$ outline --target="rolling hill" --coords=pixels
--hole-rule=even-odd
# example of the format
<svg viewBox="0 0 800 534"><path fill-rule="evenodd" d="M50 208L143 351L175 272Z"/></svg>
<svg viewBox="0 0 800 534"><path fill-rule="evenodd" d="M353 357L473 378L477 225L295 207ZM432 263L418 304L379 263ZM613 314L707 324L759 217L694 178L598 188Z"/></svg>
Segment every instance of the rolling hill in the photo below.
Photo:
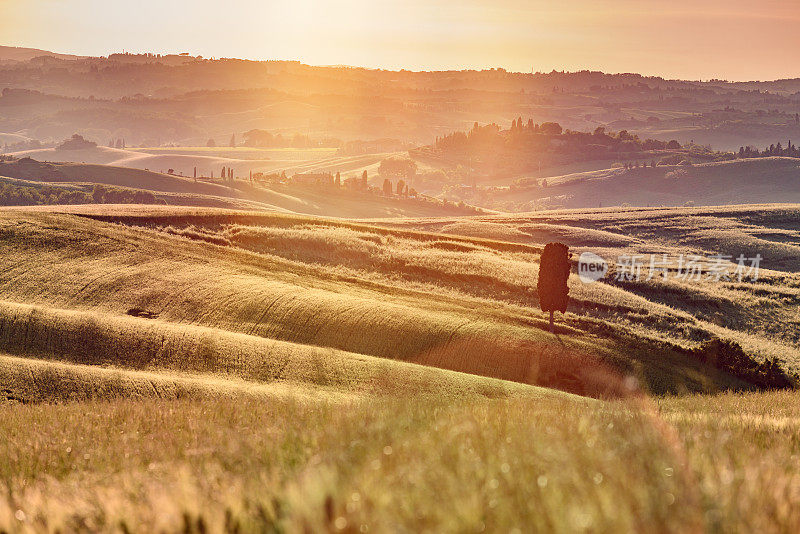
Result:
<svg viewBox="0 0 800 534"><path fill-rule="evenodd" d="M752 524L797 523L797 513L774 484L790 485L798 471L789 437L798 431L796 392L718 393L724 389L764 389L754 375L712 359L701 343L716 338L742 344L748 362L776 361L782 377L800 365L797 334L800 282L796 266L800 205L632 210L580 210L514 215L348 220L261 211L159 206L88 205L0 208L0 435L0 455L14 460L0 465L0 529L33 524L66 531L144 528L163 531L342 530L353 524L384 532L398 527L462 530L481 521L507 531L519 523L564 532L589 524L628 531L658 523L682 532L711 524L726 529L740 524L742 502L760 512L748 515ZM574 251L710 251L771 244L773 248L758 282L615 282L612 277L588 286L570 276L572 304L551 335L534 292L541 244L555 236L570 242ZM564 515L563 511L594 503L584 516ZM443 511L437 500L444 499L464 512ZM746 465L751 476L730 481ZM643 392L680 394L650 399ZM609 399L601 403L569 392ZM413 515L402 512L413 501Z"/></svg>
<svg viewBox="0 0 800 534"><path fill-rule="evenodd" d="M203 150L191 149L184 151L155 149L152 153L142 149L123 149L98 146L98 147L77 150L53 148L38 149L13 152L9 155L20 158L27 157L42 161L74 162L88 164L97 164L165 172L169 169L192 176L195 166L201 175L210 176L212 172L218 175L223 166L233 168L239 173L252 171L270 171L290 163L297 164L297 160L284 160L274 161L264 155L262 159L252 157L254 153L242 149L238 150L243 157L233 157L236 151ZM319 158L318 154L310 153L311 158Z"/></svg>
<svg viewBox="0 0 800 534"><path fill-rule="evenodd" d="M512 72L501 68L433 72L205 57L182 51L83 57L30 48L0 47L0 533L405 533L418 532L587 533L796 533L800 528L800 152L789 140L800 137L800 79L740 82L679 80L591 71ZM238 14L252 18L262 33L245 36L232 4L99 3L82 19L76 3L0 1L0 24L31 41L54 42L79 36L84 48L113 46L114 34L135 50L192 33L205 53L235 49L236 39L282 40L266 53L329 57L393 37L380 29L413 30L419 39L406 45L435 54L465 53L464 46L431 50L431 32L459 40L463 29L489 37L471 41L478 60L502 39L531 34L526 15L580 29L595 21L628 53L612 61L637 61L649 34L677 57L730 52L722 41L768 32L793 9L771 5L651 6L652 19L639 18L640 3L587 11L577 6L497 5L478 28L470 18L477 7L386 6L249 3ZM548 291L544 246L555 241L569 246L568 304L554 324L540 305ZM788 62L794 46L761 46L762 72ZM678 31L682 16L710 21L698 47ZM568 32L557 38L567 56L593 44ZM330 19L329 34L304 31L311 7L316 18ZM288 40L274 34L269 24L299 27ZM397 20L375 20L381 9Z"/></svg>
<svg viewBox="0 0 800 534"><path fill-rule="evenodd" d="M626 170L618 168L546 178L547 187L541 187L541 179L519 180L515 186L494 192L490 200L482 205L500 210L515 206L519 210L565 208L590 208L625 205L642 206L720 205L800 201L800 159L775 157L690 165L664 165Z"/></svg>
<svg viewBox="0 0 800 534"><path fill-rule="evenodd" d="M391 155L387 153L341 156L336 156L336 148L276 148L222 147L218 148L198 147L116 148L98 146L92 148L78 149L44 148L12 152L7 155L17 158L28 157L40 161L106 165L163 172L173 168L176 173L191 176L196 168L199 176L218 176L222 166L233 169L238 175L245 176L252 172L275 172L285 171L289 174L303 172L350 172L358 175L365 169L376 168L381 159Z"/></svg>
<svg viewBox="0 0 800 534"><path fill-rule="evenodd" d="M717 336L739 341L746 333L753 345L764 336L757 309L745 314L746 299L753 289L746 284L725 290L715 298L737 312L739 323L721 326L695 309L678 310L645 289L608 284L585 286L572 282L573 304L563 323L561 339L545 333L534 289L539 246L488 238L466 237L303 216L170 207L44 207L6 210L6 279L0 290L9 307L4 316L20 321L27 333L22 339L8 338L4 346L82 363L116 364L146 370L153 367L192 372L223 370L252 380L270 379L291 357L310 362L321 358L320 347L339 362L334 383L358 384L359 369L390 361L413 363L595 395L615 394L624 375L632 373L645 388L659 391L712 390L721 387L747 387L740 379L703 365L692 351L699 341ZM762 360L779 354L787 372L798 369L800 353L792 336L761 345L753 354ZM708 299L716 287L677 285L676 290ZM80 324L92 325L93 350L70 353L87 334ZM135 347L121 363L114 348L132 339ZM302 382L315 373L297 361L290 366ZM795 321L791 306L784 305L782 323ZM787 288L775 292L776 302L797 291ZM266 359L234 354L272 354ZM361 363L349 371L353 358ZM754 292L750 298L770 298Z"/></svg>
<svg viewBox="0 0 800 534"><path fill-rule="evenodd" d="M285 184L257 185L240 178L232 184L219 180L197 179L139 169L101 164L71 163L47 163L25 157L9 161L0 161L0 175L25 182L15 182L17 186L39 188L53 184L69 185L89 191L96 184L153 193L159 201L172 205L198 206L252 209L357 218L376 217L427 216L458 214L463 215L473 214L477 211L471 206L444 205L431 199L405 199L336 188ZM333 172L354 166L360 169L365 164L376 167L378 158L374 156L361 157L357 156L297 164L294 170L298 172Z"/></svg>
<svg viewBox="0 0 800 534"><path fill-rule="evenodd" d="M33 48L5 46L0 46L0 62L25 62L38 57L46 57L55 58L63 60L70 60L85 59L85 56L79 56L68 54L56 53L44 50Z"/></svg>

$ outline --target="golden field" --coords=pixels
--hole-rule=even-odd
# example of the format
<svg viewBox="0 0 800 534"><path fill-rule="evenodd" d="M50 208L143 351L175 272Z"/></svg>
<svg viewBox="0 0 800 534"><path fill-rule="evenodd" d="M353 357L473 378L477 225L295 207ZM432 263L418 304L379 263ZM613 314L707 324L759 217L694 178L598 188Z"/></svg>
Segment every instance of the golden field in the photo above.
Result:
<svg viewBox="0 0 800 534"><path fill-rule="evenodd" d="M800 151L800 80L786 70L797 41L800 2L690 2L633 7L633 2L458 2L447 3L393 2L68 2L0 0L0 68L0 534L497 533L795 534L800 531Z"/></svg>
<svg viewBox="0 0 800 534"><path fill-rule="evenodd" d="M715 337L738 343L754 362L773 361L792 381L798 364L797 206L568 211L461 218L337 219L286 214L168 206L79 205L4 209L0 214L0 405L1 412L0 529L12 532L100 531L231 532L270 531L588 531L793 531L799 523L797 394L793 391L761 392L747 377L697 357L699 344ZM574 274L570 281L572 304L550 335L535 292L540 247L554 238L581 250L613 255L635 250L733 252L739 248L768 250L760 280L722 283L677 281L582 284Z"/></svg>

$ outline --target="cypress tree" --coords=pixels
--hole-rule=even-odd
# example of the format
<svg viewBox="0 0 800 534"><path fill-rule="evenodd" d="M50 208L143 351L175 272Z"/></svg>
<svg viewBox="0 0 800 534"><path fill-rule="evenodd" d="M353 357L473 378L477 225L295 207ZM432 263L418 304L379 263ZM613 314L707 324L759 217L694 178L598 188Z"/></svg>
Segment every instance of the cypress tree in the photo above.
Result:
<svg viewBox="0 0 800 534"><path fill-rule="evenodd" d="M560 243L547 243L541 255L537 285L540 307L542 311L549 312L550 332L554 332L554 320L553 316L555 311L565 312L569 301L567 281L570 273L570 265L569 260L571 256L567 245Z"/></svg>

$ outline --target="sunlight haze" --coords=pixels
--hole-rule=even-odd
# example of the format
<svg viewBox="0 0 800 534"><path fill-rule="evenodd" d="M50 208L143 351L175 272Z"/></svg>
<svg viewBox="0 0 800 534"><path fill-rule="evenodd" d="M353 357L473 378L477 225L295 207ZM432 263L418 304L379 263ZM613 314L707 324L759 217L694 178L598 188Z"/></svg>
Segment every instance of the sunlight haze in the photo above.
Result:
<svg viewBox="0 0 800 534"><path fill-rule="evenodd" d="M0 0L0 533L370 533L790 533L800 527L800 0L291 0Z"/></svg>
<svg viewBox="0 0 800 534"><path fill-rule="evenodd" d="M50 0L4 0L0 2L0 34L4 44L86 55L105 55L119 51L167 53L189 52L209 57L237 57L255 59L290 59L316 65L341 64L389 69L438 70L500 67L519 72L588 69L609 72L637 72L671 78L748 80L785 78L798 75L800 63L796 52L800 6L795 2L729 0L655 2L624 0L599 1L579 0L568 3L509 0L487 3L474 0L432 2L390 0L383 2L314 2L307 0L288 2L236 1L232 2L143 0L134 4L93 0L62 2Z"/></svg>

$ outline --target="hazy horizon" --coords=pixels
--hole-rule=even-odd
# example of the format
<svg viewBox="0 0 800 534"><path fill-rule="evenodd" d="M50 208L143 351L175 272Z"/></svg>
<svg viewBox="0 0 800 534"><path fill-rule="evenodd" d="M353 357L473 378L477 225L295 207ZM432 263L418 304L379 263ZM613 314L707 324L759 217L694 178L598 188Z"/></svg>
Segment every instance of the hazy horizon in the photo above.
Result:
<svg viewBox="0 0 800 534"><path fill-rule="evenodd" d="M614 0L601 4L584 0L556 9L543 2L503 1L487 6L473 0L459 4L436 6L417 1L403 3L393 0L381 7L348 0L334 5L303 0L291 4L239 2L223 8L205 1L192 3L182 0L166 4L145 0L135 10L95 0L80 0L66 5L50 0L0 1L0 28L9 46L29 47L69 54L103 56L117 52L188 53L195 55L262 60L295 60L312 65L341 65L392 70L452 70L500 68L517 72L537 72L594 70L612 73L636 73L673 79L750 81L799 77L799 61L789 51L798 45L795 27L800 20L800 6L774 0L755 6L742 0L693 2L679 0L654 13L629 0Z"/></svg>

